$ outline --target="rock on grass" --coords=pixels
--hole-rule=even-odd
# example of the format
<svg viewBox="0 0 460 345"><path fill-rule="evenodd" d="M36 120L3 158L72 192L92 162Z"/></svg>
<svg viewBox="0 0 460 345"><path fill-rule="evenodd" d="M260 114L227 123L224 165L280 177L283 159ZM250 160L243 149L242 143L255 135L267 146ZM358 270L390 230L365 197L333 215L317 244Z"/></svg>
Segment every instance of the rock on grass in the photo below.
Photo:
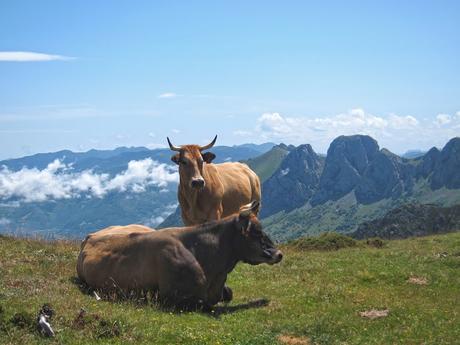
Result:
<svg viewBox="0 0 460 345"><path fill-rule="evenodd" d="M380 310L373 309L371 310L359 312L359 315L364 318L373 319L384 317L388 316L389 312L389 310L388 309Z"/></svg>

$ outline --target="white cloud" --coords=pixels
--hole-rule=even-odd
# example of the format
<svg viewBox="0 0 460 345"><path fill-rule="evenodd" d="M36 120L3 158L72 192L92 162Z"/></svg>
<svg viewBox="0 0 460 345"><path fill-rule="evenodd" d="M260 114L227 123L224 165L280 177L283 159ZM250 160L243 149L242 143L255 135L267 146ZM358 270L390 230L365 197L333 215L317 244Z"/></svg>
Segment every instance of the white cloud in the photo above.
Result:
<svg viewBox="0 0 460 345"><path fill-rule="evenodd" d="M9 62L24 62L41 61L72 60L76 58L59 55L39 53L35 52L13 51L4 51L0 53L0 61Z"/></svg>
<svg viewBox="0 0 460 345"><path fill-rule="evenodd" d="M265 141L275 141L295 144L310 143L318 152L326 152L331 141L341 135L367 134L375 138L381 146L386 147L396 152L403 152L413 148L426 149L436 145L441 146L452 137L460 135L460 111L453 116L442 114L437 116L435 121L426 120L422 121L410 115L403 116L394 114L383 116L371 114L360 108L356 108L344 113L330 116L316 117L299 116L295 117L285 116L279 113L264 113L256 120L255 129L252 133L246 130L235 130L233 134L247 137L244 140L252 140L256 142Z"/></svg>
<svg viewBox="0 0 460 345"><path fill-rule="evenodd" d="M389 121L388 123L389 127L396 129L408 129L416 127L419 123L419 122L415 117L408 115L410 116L400 116L392 114L389 117Z"/></svg>
<svg viewBox="0 0 460 345"><path fill-rule="evenodd" d="M435 123L440 126L442 126L448 124L452 121L452 117L450 115L446 114L438 114L436 117ZM457 114L458 116L458 113Z"/></svg>
<svg viewBox="0 0 460 345"><path fill-rule="evenodd" d="M18 171L11 171L4 166L0 171L0 199L16 198L26 202L44 201L52 199L65 199L79 197L83 194L94 197L103 198L108 192L115 191L121 192L130 191L136 193L142 192L149 186L165 187L170 183L178 182L178 174L174 167L159 163L149 158L139 161L130 161L126 170L112 177L108 174L97 174L90 170L79 172L73 172L72 167L56 160L51 163L43 170L24 168Z"/></svg>
<svg viewBox="0 0 460 345"><path fill-rule="evenodd" d="M362 134L373 134L378 131L382 131L390 126L390 122L408 123L408 121L393 114L391 119L386 119L381 117L366 113L363 109L357 108L344 113L333 116L319 117L315 118L301 117L285 117L278 113L266 113L261 115L257 121L256 130L259 133L266 139L281 139L289 142L300 143L309 142L309 138L316 137L321 137L329 141L339 135Z"/></svg>
<svg viewBox="0 0 460 345"><path fill-rule="evenodd" d="M165 92L167 93L163 93L158 96L158 98L162 99L173 98L177 97L178 95L176 93L170 92Z"/></svg>

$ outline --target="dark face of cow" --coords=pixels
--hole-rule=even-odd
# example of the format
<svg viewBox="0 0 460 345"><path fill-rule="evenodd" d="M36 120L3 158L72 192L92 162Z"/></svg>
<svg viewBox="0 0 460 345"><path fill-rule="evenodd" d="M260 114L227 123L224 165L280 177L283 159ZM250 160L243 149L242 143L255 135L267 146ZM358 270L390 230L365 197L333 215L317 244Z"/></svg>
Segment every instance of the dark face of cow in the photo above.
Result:
<svg viewBox="0 0 460 345"><path fill-rule="evenodd" d="M253 202L249 208L245 210L240 210L238 218L238 225L240 233L240 237L237 246L241 260L246 263L257 265L262 263L275 264L281 261L283 256L282 252L276 248L274 244L271 240L262 230L262 226L255 215L258 211L259 206L259 202Z"/></svg>
<svg viewBox="0 0 460 345"><path fill-rule="evenodd" d="M203 172L204 163L210 164L216 156L210 152L203 153L202 151L210 148L216 143L217 135L210 144L204 146L194 145L185 145L178 147L172 145L168 137L168 142L171 150L179 152L171 157L171 160L179 166L179 172L181 184L184 184L196 190L201 190L205 187L206 183Z"/></svg>

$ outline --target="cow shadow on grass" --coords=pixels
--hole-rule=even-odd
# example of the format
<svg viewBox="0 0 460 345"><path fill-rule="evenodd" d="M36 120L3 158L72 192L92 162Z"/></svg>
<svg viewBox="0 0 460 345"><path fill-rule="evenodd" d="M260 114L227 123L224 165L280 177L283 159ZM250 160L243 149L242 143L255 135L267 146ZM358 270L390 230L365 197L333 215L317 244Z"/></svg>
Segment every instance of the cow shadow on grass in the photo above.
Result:
<svg viewBox="0 0 460 345"><path fill-rule="evenodd" d="M230 314L245 310L265 307L269 305L270 301L266 298L262 298L243 303L232 305L227 304L223 305L219 305L212 307L212 309L205 312L207 314L215 318L220 318L221 315Z"/></svg>
<svg viewBox="0 0 460 345"><path fill-rule="evenodd" d="M167 312L173 312L179 314L186 312L197 312L218 319L223 315L230 314L245 310L265 307L269 305L270 301L265 298L257 299L244 303L232 305L227 303L216 305L212 307L205 307L199 304L185 306L181 305L178 306L160 302L156 293L148 292L134 292L128 293L114 289L109 292L105 292L91 288L83 281L77 277L71 277L70 282L77 286L77 287L83 294L91 296L94 298L112 302L123 302L132 303L136 305L150 305L155 307L160 310Z"/></svg>

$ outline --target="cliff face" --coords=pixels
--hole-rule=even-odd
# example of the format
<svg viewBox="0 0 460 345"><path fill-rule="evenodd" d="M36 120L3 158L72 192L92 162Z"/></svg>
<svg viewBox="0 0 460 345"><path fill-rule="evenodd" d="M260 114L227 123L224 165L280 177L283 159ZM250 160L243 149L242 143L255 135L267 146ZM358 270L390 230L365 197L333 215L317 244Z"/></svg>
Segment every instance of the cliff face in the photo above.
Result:
<svg viewBox="0 0 460 345"><path fill-rule="evenodd" d="M376 141L368 136L357 135L347 137L343 136L339 137L332 142L327 155L324 171L321 177L319 189L312 199L312 205L321 204L329 200L336 200L354 190L358 203L369 204L387 197L395 198L400 196L403 192L411 190L413 183L413 176L416 169L408 161L384 149L380 150Z"/></svg>
<svg viewBox="0 0 460 345"><path fill-rule="evenodd" d="M431 187L434 189L445 187L451 189L455 189L460 188L460 138L457 137L450 140L435 158L433 172L431 178Z"/></svg>
<svg viewBox="0 0 460 345"><path fill-rule="evenodd" d="M262 186L262 205L261 216L266 217L276 213L282 210L289 211L305 204L312 196L319 186L319 180L323 169L324 159L316 154L310 144L306 145L301 145L294 149L289 153L275 172Z"/></svg>
<svg viewBox="0 0 460 345"><path fill-rule="evenodd" d="M355 194L358 202L364 204L369 204L385 198L397 198L405 192L411 191L414 184L413 176L415 171L415 167L399 157L384 149L376 153L374 157L365 170L360 181L355 190Z"/></svg>

